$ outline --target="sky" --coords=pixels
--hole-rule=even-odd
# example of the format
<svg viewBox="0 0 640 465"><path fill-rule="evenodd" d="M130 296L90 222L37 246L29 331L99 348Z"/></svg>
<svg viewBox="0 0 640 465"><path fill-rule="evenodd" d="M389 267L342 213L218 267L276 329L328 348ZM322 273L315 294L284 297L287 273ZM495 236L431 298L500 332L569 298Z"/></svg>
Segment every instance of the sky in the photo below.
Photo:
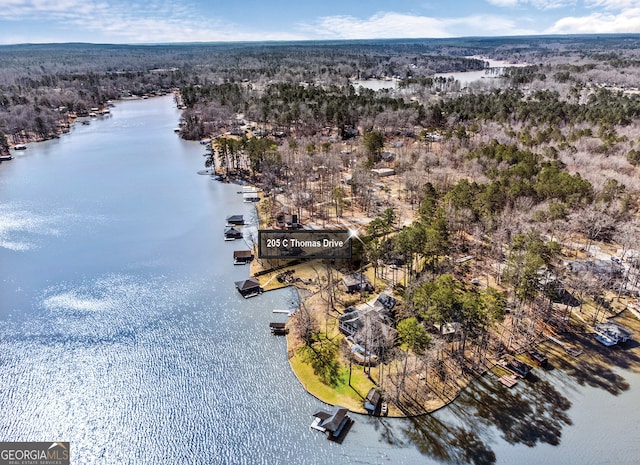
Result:
<svg viewBox="0 0 640 465"><path fill-rule="evenodd" d="M640 0L357 0L230 0L223 2L216 0L0 0L0 44L80 42L103 43L142 43L354 39L397 38L444 38L448 37L604 33L640 33Z"/></svg>

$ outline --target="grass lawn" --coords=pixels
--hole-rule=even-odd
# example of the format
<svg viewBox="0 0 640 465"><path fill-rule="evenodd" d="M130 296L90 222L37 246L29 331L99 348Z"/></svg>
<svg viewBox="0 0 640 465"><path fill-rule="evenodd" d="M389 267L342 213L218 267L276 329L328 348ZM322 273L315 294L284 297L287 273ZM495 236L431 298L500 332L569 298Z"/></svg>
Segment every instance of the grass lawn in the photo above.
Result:
<svg viewBox="0 0 640 465"><path fill-rule="evenodd" d="M343 406L354 412L366 413L363 407L363 401L370 388L375 386L368 378L360 365L353 364L351 372L351 387L349 384L349 366L341 366L338 384L334 386L330 386L322 382L319 377L315 375L311 366L303 362L299 356L297 354L289 360L294 372L307 391L322 401L329 404Z"/></svg>

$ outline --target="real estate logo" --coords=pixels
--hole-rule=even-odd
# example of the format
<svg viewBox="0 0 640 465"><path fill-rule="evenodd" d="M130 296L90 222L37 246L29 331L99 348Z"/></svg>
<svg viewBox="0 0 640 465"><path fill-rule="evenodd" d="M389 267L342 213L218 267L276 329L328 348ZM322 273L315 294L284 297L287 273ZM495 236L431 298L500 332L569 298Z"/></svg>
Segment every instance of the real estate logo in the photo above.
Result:
<svg viewBox="0 0 640 465"><path fill-rule="evenodd" d="M70 465L70 446L69 442L0 442L0 465Z"/></svg>

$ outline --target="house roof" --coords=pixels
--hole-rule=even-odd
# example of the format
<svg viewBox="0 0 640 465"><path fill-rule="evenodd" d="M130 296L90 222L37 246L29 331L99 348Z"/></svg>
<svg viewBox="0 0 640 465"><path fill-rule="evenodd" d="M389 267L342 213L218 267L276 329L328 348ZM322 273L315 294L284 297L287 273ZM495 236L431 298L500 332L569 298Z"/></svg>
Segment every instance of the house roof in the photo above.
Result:
<svg viewBox="0 0 640 465"><path fill-rule="evenodd" d="M347 287L368 285L371 286L371 284L366 276L362 273L354 273L343 276L343 282Z"/></svg>
<svg viewBox="0 0 640 465"><path fill-rule="evenodd" d="M377 298L377 302L379 302L384 308L388 310L392 310L395 306L397 304L397 300L388 294L383 293Z"/></svg>
<svg viewBox="0 0 640 465"><path fill-rule="evenodd" d="M235 223L240 224L244 223L244 219L243 215L231 215L226 218L226 221L229 223Z"/></svg>
<svg viewBox="0 0 640 465"><path fill-rule="evenodd" d="M251 250L237 250L233 252L233 257L236 258L251 258L253 255Z"/></svg>
<svg viewBox="0 0 640 465"><path fill-rule="evenodd" d="M629 337L633 334L631 331L624 327L615 323L609 322L605 323L601 323L596 326L597 330L609 332L614 334L619 337Z"/></svg>
<svg viewBox="0 0 640 465"><path fill-rule="evenodd" d="M349 311L340 316L339 319L340 323L344 324L348 324L352 327L357 330L363 326L363 324L360 311L359 311L352 307L350 307L352 311Z"/></svg>
<svg viewBox="0 0 640 465"><path fill-rule="evenodd" d="M260 287L260 284L256 278L251 277L246 280L240 281L235 282L235 285L238 290L243 291L244 291Z"/></svg>
<svg viewBox="0 0 640 465"><path fill-rule="evenodd" d="M335 405L331 413L321 409L312 415L322 420L319 426L323 427L328 431L333 433L337 431L347 417L349 410L343 407Z"/></svg>
<svg viewBox="0 0 640 465"><path fill-rule="evenodd" d="M380 402L380 398L381 398L380 394L376 389L372 388L371 388L368 393L366 397L366 400L371 403L371 404L376 405Z"/></svg>
<svg viewBox="0 0 640 465"><path fill-rule="evenodd" d="M233 227L229 227L225 229L224 234L226 236L242 237L242 232L239 230Z"/></svg>

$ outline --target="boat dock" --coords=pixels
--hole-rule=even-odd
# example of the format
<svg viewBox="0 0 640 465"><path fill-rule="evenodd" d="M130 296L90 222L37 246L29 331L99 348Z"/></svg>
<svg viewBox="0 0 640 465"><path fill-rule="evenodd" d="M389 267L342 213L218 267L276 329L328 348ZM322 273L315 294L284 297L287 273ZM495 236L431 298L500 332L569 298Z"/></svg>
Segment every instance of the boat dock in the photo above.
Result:
<svg viewBox="0 0 640 465"><path fill-rule="evenodd" d="M558 339L550 335L549 339L555 343L560 346L570 355L574 357L576 357L580 356L583 352L582 350L571 347L564 343Z"/></svg>
<svg viewBox="0 0 640 465"><path fill-rule="evenodd" d="M285 335L288 333L288 329L286 327L286 323L274 322L270 322L269 325L271 331L273 335Z"/></svg>
<svg viewBox="0 0 640 465"><path fill-rule="evenodd" d="M512 387L518 383L518 377L514 374L510 374L512 375L504 375L499 378L500 382L507 387L511 388Z"/></svg>

